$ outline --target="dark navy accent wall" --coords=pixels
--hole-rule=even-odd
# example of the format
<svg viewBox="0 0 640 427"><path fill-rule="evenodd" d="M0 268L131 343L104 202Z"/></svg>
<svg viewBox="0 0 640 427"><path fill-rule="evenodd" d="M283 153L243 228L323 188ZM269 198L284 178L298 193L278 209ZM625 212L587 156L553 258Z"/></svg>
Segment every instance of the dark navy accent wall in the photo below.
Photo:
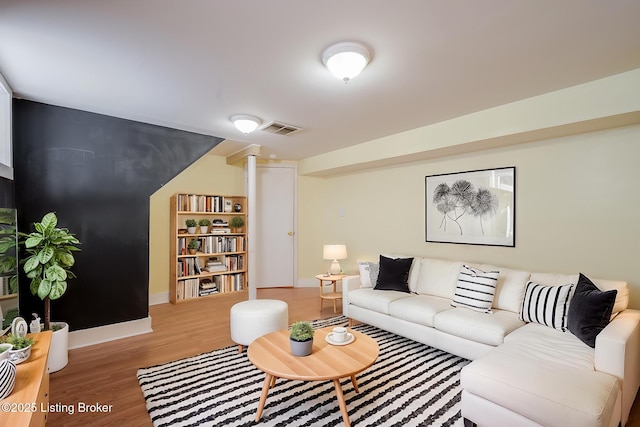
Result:
<svg viewBox="0 0 640 427"><path fill-rule="evenodd" d="M82 251L76 254L75 279L70 280L68 292L59 300L52 303L52 320L69 321L72 331L143 318L148 315L149 198L155 191L221 142L219 138L76 110L16 99L13 103L14 163L15 194L19 231L28 232L31 224L51 210L58 214L59 226L69 228L82 242ZM34 310L42 315L42 302L30 294L28 281L23 274L20 278L20 313L29 317Z"/></svg>

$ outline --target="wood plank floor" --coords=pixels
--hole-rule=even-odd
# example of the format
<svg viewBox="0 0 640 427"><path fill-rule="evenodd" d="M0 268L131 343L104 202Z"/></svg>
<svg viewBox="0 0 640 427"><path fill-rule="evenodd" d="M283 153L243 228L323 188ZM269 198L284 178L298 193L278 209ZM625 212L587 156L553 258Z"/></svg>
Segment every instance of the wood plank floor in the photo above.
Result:
<svg viewBox="0 0 640 427"><path fill-rule="evenodd" d="M78 403L112 405L109 413L84 413L50 412L47 425L56 427L63 426L96 426L117 425L125 427L132 426L152 426L136 376L137 369L162 363L232 345L229 330L229 311L231 306L242 299L237 296L223 296L178 305L164 304L149 307L154 332L147 334L69 351L69 366L50 375L50 403L78 407ZM259 289L257 297L279 299L289 303L289 321L320 319L334 316L332 305L326 302L321 312L318 290L313 288ZM640 427L640 399L636 399L628 426Z"/></svg>

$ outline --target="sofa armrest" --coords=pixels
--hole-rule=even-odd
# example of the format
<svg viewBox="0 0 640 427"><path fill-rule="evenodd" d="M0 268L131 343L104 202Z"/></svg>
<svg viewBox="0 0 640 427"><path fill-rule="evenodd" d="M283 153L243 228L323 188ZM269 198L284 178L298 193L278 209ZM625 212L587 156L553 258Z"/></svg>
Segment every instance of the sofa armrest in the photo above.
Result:
<svg viewBox="0 0 640 427"><path fill-rule="evenodd" d="M343 277L342 282L342 293L343 315L348 317L348 293L353 290L357 289L361 286L360 277L359 275L352 275Z"/></svg>
<svg viewBox="0 0 640 427"><path fill-rule="evenodd" d="M626 421L640 384L640 311L628 309L621 312L597 335L595 346L595 369L617 377L620 382L622 394L622 426Z"/></svg>

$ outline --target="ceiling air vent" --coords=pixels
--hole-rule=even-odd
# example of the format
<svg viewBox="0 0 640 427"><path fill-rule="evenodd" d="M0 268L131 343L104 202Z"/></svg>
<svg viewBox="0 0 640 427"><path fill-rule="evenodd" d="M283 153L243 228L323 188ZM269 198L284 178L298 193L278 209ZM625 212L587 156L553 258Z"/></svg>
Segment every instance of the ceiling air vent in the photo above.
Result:
<svg viewBox="0 0 640 427"><path fill-rule="evenodd" d="M282 135L289 135L296 132L301 130L301 128L291 125L279 122L272 121L263 127L261 130L271 133Z"/></svg>

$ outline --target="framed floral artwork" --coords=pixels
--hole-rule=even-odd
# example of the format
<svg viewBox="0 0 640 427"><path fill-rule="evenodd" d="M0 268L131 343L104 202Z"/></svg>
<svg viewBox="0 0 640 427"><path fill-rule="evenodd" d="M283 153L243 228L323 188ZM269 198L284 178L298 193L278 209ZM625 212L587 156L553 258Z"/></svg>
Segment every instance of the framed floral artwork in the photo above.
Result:
<svg viewBox="0 0 640 427"><path fill-rule="evenodd" d="M515 247L515 167L498 168L425 176L425 219L426 241L433 242Z"/></svg>

